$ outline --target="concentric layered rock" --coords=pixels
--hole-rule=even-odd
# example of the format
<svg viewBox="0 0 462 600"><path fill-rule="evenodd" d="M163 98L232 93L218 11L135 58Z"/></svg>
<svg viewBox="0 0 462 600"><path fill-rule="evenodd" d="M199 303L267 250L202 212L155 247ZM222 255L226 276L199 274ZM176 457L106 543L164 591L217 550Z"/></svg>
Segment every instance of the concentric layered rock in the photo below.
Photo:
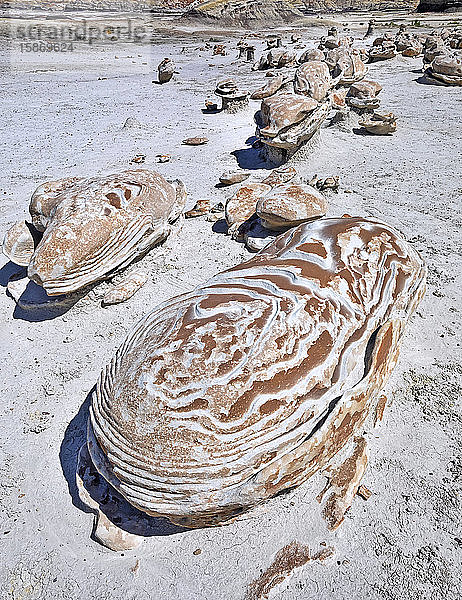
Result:
<svg viewBox="0 0 462 600"><path fill-rule="evenodd" d="M362 80L351 85L346 98L346 101L348 105L360 111L367 110L371 111L379 107L380 101L378 95L382 89L382 86L376 82L371 80Z"/></svg>
<svg viewBox="0 0 462 600"><path fill-rule="evenodd" d="M160 175L152 171L134 170L118 174L87 179L69 178L41 185L33 194L30 205L33 227L44 235L31 256L28 268L28 277L43 287L49 296L71 293L126 266L149 250L168 236L172 223L181 215L187 195L180 181L169 183Z"/></svg>
<svg viewBox="0 0 462 600"><path fill-rule="evenodd" d="M200 288L163 303L137 324L102 374L92 398L88 431L88 448L96 468L133 506L151 515L168 517L172 522L192 527L215 524L234 516L281 491L299 485L327 463L356 434L375 405L380 391L396 363L403 328L424 293L425 268L419 256L395 230L370 218L321 219L289 231L249 261L216 275Z"/></svg>
<svg viewBox="0 0 462 600"><path fill-rule="evenodd" d="M272 187L287 183L296 177L297 173L296 169L290 166L285 166L274 170L261 182Z"/></svg>
<svg viewBox="0 0 462 600"><path fill-rule="evenodd" d="M231 113L236 113L243 109L245 109L248 104L249 95L248 91L239 89L235 81L231 79L227 79L218 83L215 90L216 95L222 98L222 110Z"/></svg>

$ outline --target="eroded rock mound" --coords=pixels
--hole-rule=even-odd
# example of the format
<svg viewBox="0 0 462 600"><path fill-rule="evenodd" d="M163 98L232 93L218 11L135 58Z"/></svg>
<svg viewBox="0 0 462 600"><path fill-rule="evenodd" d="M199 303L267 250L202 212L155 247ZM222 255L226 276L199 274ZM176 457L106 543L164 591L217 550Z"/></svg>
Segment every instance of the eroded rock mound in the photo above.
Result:
<svg viewBox="0 0 462 600"><path fill-rule="evenodd" d="M274 187L272 191L259 200L256 209L256 213L260 217L262 225L266 228L271 230L283 230L300 225L301 223L315 219L325 215L327 211L327 203L323 195L313 187L306 185L289 183Z"/></svg>
<svg viewBox="0 0 462 600"><path fill-rule="evenodd" d="M281 93L266 99L262 101L261 110L256 114L257 126L257 135L262 143L266 148L279 150L274 156L275 162L282 162L294 154L304 144L310 140L319 129L330 111L331 103L329 98L321 103L310 97L293 93Z"/></svg>
<svg viewBox="0 0 462 600"><path fill-rule="evenodd" d="M438 82L448 85L462 86L462 53L452 54L447 53L437 56L426 71L425 74Z"/></svg>
<svg viewBox="0 0 462 600"><path fill-rule="evenodd" d="M276 25L295 21L303 18L303 14L296 6L302 6L301 2L293 0L260 0L210 0L201 3L185 13L183 19L196 21L213 22L225 26L253 26L267 24Z"/></svg>
<svg viewBox="0 0 462 600"><path fill-rule="evenodd" d="M381 390L397 361L400 339L408 319L424 294L425 268L419 256L395 230L370 218L321 219L288 231L252 259L213 277L202 287L165 302L138 323L103 372L92 398L88 431L88 448L97 471L132 504L149 515L165 516L173 522L191 527L212 525L231 518L287 488L297 486L330 461L356 433L375 406Z"/></svg>

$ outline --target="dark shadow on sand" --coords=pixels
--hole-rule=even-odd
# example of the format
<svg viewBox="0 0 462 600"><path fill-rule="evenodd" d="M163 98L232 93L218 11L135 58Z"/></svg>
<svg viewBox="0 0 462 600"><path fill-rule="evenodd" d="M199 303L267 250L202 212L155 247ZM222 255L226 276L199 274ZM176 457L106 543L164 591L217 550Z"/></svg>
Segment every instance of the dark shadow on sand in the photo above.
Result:
<svg viewBox="0 0 462 600"><path fill-rule="evenodd" d="M413 80L416 82L422 85L434 86L443 87L447 87L443 82L439 82L425 75L423 75Z"/></svg>
<svg viewBox="0 0 462 600"><path fill-rule="evenodd" d="M98 473L87 452L81 453L85 458L79 462L79 454L80 450L87 440L87 424L89 413L89 409L93 388L80 408L77 414L68 425L61 444L59 456L63 473L68 485L68 489L75 507L84 512L96 514L96 510L86 505L80 498L76 478L78 469L88 493L94 501L98 503L100 510L107 516L110 521L128 533L145 537L166 536L189 531L189 529L172 524L168 519L152 517L133 507Z"/></svg>
<svg viewBox="0 0 462 600"><path fill-rule="evenodd" d="M233 151L231 154L236 157L239 167L245 170L262 170L260 169L270 170L274 168L274 164L270 163L262 156L261 149L252 147Z"/></svg>
<svg viewBox="0 0 462 600"><path fill-rule="evenodd" d="M4 265L0 270L0 286L7 288L8 282L13 275L17 275L19 279L27 275L27 267L22 267L10 261Z"/></svg>
<svg viewBox="0 0 462 600"><path fill-rule="evenodd" d="M229 229L225 219L220 219L215 222L212 227L212 231L215 233L223 234L227 234Z"/></svg>

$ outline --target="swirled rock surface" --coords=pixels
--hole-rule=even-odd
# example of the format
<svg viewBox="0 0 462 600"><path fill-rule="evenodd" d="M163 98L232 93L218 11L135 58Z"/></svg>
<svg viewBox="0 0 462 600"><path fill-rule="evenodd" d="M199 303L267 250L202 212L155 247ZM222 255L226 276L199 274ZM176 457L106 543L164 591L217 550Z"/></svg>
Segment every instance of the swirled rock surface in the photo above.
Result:
<svg viewBox="0 0 462 600"><path fill-rule="evenodd" d="M167 237L172 224L182 212L186 196L183 184L179 182L169 183L157 172L145 170L131 170L118 174L87 179L71 178L43 184L33 194L29 209L34 227L44 233L30 261L28 268L29 278L41 285L49 296L70 293L101 279L113 272L126 266Z"/></svg>
<svg viewBox="0 0 462 600"><path fill-rule="evenodd" d="M201 287L163 303L136 325L102 374L92 398L88 431L88 448L96 468L132 505L151 515L168 517L171 521L188 526L211 525L230 518L285 489L299 485L325 464L354 436L376 404L381 389L395 365L404 326L424 293L426 269L421 259L399 233L381 222L364 218L323 219L291 229L250 260L216 275Z"/></svg>

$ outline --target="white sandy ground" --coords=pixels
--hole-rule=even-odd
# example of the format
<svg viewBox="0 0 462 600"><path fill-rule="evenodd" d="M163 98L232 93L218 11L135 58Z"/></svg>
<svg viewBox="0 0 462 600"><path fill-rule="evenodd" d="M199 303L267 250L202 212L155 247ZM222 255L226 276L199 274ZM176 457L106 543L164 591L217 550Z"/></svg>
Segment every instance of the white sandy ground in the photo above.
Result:
<svg viewBox="0 0 462 600"><path fill-rule="evenodd" d="M462 516L460 299L461 281L460 234L462 89L419 84L421 59L398 58L371 66L369 74L383 84L382 107L399 115L398 130L392 137L374 137L342 132L332 127L322 129L322 145L298 167L303 177L340 175L341 193L329 195L329 215L374 215L398 227L422 254L429 266L428 292L404 337L399 364L386 390L390 401L383 423L376 429L367 428L371 460L363 481L374 493L367 502L357 496L340 530L328 533L315 497L326 481L319 475L289 494L274 499L225 527L179 532L164 525L136 551L113 553L90 539L93 517L73 504L76 452L84 440L85 400L102 369L135 321L157 304L206 280L209 276L250 256L243 246L214 231L204 218L188 220L163 256L150 255L143 261L151 276L146 286L127 303L103 309L99 304L109 284L100 284L66 313L49 320L17 309L4 287L12 267L0 258L1 377L0 440L0 595L1 599L249 600L248 586L269 566L278 550L295 539L318 552L321 541L336 548L334 556L323 563L311 562L283 581L272 596L285 600L439 599L454 600L461 597ZM30 194L41 181L65 176L110 173L127 168L134 153L147 154L145 166L184 180L189 192L188 209L200 198L225 199L232 191L214 188L220 173L236 166L235 149L246 162L254 157L245 140L254 134L253 115L258 103L236 116L202 114L203 102L218 78L230 75L254 90L265 79L262 73L251 73L249 64L235 62L235 39L228 42L229 56L217 58L197 50L211 34L179 34L168 28L154 38L153 45L108 43L94 48L78 43L73 54L20 54L17 44L2 40L2 165L0 189L0 232L26 214ZM152 85L154 67L166 55L176 60L180 73L168 86ZM182 138L205 134L211 142L200 148L180 146ZM146 127L142 129L121 129L126 118L132 116ZM312 28L301 32L305 41L319 37L324 30ZM172 162L157 165L156 154L172 153ZM455 21L445 15L439 23Z"/></svg>

